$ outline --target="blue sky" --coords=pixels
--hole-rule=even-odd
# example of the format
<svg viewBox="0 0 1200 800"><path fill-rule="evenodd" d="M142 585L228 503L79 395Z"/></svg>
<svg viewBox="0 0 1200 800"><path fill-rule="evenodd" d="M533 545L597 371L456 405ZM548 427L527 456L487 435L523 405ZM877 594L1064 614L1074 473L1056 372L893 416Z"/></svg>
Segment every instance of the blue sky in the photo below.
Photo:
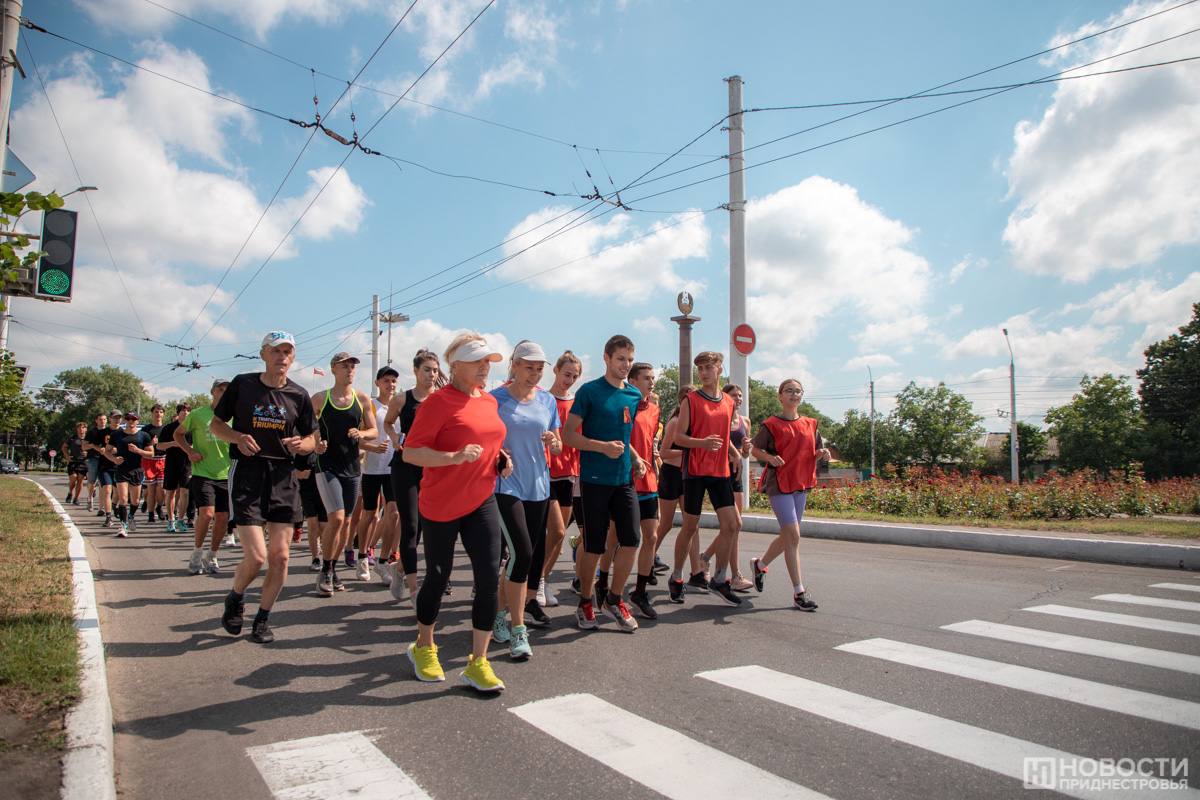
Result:
<svg viewBox="0 0 1200 800"><path fill-rule="evenodd" d="M495 2L407 97L387 109L483 7L485 0L420 0L334 110L346 83L317 75L315 91L327 127L397 159L524 189L432 174L417 166L356 152L336 171L348 148L309 130L171 82L164 75L285 118L313 119L313 74L251 44L333 76L354 76L410 3L298 0L47 0L26 5L25 15L47 30L160 73L139 70L45 33L24 30L21 57L30 76L15 88L10 146L39 177L33 188L101 187L68 202L82 213L75 301L70 306L17 300L10 343L38 385L63 368L108 361L136 371L163 400L206 387L212 376L249 370L261 333L277 327L300 333L298 376L310 389L325 382L310 371L341 347L367 355L369 296L395 294L392 306L413 319L393 332L393 359L402 363L419 345L440 348L462 327L483 331L505 350L522 337L585 355L586 374L596 376L604 339L623 331L654 364L674 362L674 296L685 287L696 294L697 349L728 350L728 184L722 159L729 145L721 124L620 196L634 211L600 205L589 223L539 242L578 213L535 227L586 202L577 196L627 185L726 115L726 76L742 75L747 109L908 96L1123 23L1133 24L946 88L967 89L1029 81L1103 59L1076 74L1200 56L1200 3L1027 2L893 4L752 3L738 8L716 2ZM771 381L800 376L816 406L831 416L866 406L868 367L875 373L880 409L909 381L947 383L968 395L993 431L1005 428L995 409L1007 406L1007 326L1017 358L1019 416L1037 422L1047 407L1065 401L1083 373L1134 373L1145 345L1184 325L1200 295L1200 61L1017 89L910 122L902 120L980 95L744 115L748 166L805 151L746 171L749 319L760 335L750 374ZM33 68L36 62L80 174L75 175ZM200 371L173 369L179 343L204 366ZM249 234L302 148L296 167L253 236ZM163 10L165 6L244 40L246 44Z"/></svg>

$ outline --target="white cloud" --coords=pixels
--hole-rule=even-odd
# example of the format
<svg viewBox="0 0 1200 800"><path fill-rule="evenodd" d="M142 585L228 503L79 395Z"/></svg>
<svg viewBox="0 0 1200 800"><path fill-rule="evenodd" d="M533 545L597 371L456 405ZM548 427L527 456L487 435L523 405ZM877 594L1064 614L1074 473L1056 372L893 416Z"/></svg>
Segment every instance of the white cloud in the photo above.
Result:
<svg viewBox="0 0 1200 800"><path fill-rule="evenodd" d="M676 262L691 258L702 258L708 254L710 232L701 213L688 212L639 228L629 213L615 213L600 221L584 225L542 243L520 255L514 255L553 231L553 227L536 228L569 210L563 207L550 207L530 215L518 223L505 238L513 239L504 246L504 255L516 257L496 270L497 277L506 281L525 279L542 290L598 297L615 297L627 302L645 301L657 288L676 292L681 286L694 292L703 288L703 284L686 280L675 269Z"/></svg>
<svg viewBox="0 0 1200 800"><path fill-rule="evenodd" d="M957 341L946 344L942 352L946 359L979 358L997 358L1007 363L1009 354L1002 330L1007 327L1020 374L1035 375L1073 375L1130 372L1129 365L1115 361L1108 353L1108 347L1119 338L1122 329L1114 325L1100 326L1091 324L1048 329L1038 324L1034 318L1035 312L1031 311L1011 317L992 326L971 330Z"/></svg>
<svg viewBox="0 0 1200 800"><path fill-rule="evenodd" d="M849 359L844 366L844 369L848 371L860 371L869 368L892 367L897 365L895 359L885 354L879 353L863 355Z"/></svg>
<svg viewBox="0 0 1200 800"><path fill-rule="evenodd" d="M1023 120L1015 129L1015 147L1008 164L1009 193L1018 201L1003 235L1019 268L1033 273L1053 275L1080 282L1103 270L1119 270L1155 261L1169 247L1200 242L1200 157L1200 86L1189 63L1119 75L1058 83L1052 102L1039 120ZM1139 47L1200 25L1200 8L1190 5L1071 48L1061 60L1071 63L1084 63ZM1109 61L1088 70L1114 68L1193 55L1190 39L1182 39ZM1102 23L1106 28L1165 8L1169 3L1131 4ZM1061 42L1096 29L1094 22L1060 38Z"/></svg>
<svg viewBox="0 0 1200 800"><path fill-rule="evenodd" d="M782 352L774 353L766 358L758 358L757 353L751 356L753 377L770 385L777 385L787 378L799 379L808 393L820 387L820 383L812 373L808 356L794 352Z"/></svg>
<svg viewBox="0 0 1200 800"><path fill-rule="evenodd" d="M654 316L637 318L632 324L635 330L648 333L662 333L667 331L667 327L661 318Z"/></svg>
<svg viewBox="0 0 1200 800"><path fill-rule="evenodd" d="M914 342L923 335L928 335L930 331L930 321L924 314L913 314L895 319L869 324L859 333L853 337L862 349L873 350L890 347L901 352L912 352Z"/></svg>
<svg viewBox="0 0 1200 800"><path fill-rule="evenodd" d="M1098 325L1117 324L1144 326L1130 349L1129 356L1139 360L1147 346L1174 333L1191 319L1192 304L1200 301L1200 272L1193 272L1175 287L1164 289L1154 280L1124 282L1098 294L1083 306L1095 309L1090 320Z"/></svg>
<svg viewBox="0 0 1200 800"><path fill-rule="evenodd" d="M968 269L975 268L986 268L989 261L985 258L972 256L968 254L951 268L948 274L948 281L952 285L958 281Z"/></svg>
<svg viewBox="0 0 1200 800"><path fill-rule="evenodd" d="M320 24L327 24L337 21L351 11L371 5L374 0L255 0L248 2L241 0L170 0L166 5L179 12L204 19L216 16L227 18L253 31L262 40L270 30L283 19L308 20ZM75 0L75 4L87 14L96 25L136 33L156 32L182 22L180 17L152 6L141 0Z"/></svg>

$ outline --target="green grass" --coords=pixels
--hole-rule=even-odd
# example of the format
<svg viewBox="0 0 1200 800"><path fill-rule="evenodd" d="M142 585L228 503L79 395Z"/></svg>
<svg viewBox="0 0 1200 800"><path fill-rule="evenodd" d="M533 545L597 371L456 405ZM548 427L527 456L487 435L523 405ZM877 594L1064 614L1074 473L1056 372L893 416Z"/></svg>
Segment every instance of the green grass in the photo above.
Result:
<svg viewBox="0 0 1200 800"><path fill-rule="evenodd" d="M8 477L0 480L0 705L8 712L26 715L69 708L79 697L78 647L73 618L73 594L67 531L37 486L27 481Z"/></svg>

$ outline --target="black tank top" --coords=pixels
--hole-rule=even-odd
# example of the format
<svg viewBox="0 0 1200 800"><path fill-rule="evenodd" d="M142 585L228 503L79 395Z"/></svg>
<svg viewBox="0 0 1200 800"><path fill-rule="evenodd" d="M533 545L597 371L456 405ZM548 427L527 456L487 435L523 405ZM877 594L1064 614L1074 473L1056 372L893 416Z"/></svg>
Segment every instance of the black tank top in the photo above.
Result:
<svg viewBox="0 0 1200 800"><path fill-rule="evenodd" d="M363 409L356 392L352 394L353 400L349 406L340 408L333 403L331 392L327 390L319 415L319 427L322 438L329 443L326 453L318 455L319 469L324 472L331 472L340 476L351 477L358 476L361 471L358 442L350 438L349 433L350 428L357 428L361 430L363 422Z"/></svg>
<svg viewBox="0 0 1200 800"><path fill-rule="evenodd" d="M405 401L398 415L398 419L400 423L400 431L402 435L401 443L403 446L403 439L411 429L418 409L422 401L416 399L412 389L405 391ZM396 450L390 463L392 468L420 471L421 467L415 467L403 461L402 448Z"/></svg>

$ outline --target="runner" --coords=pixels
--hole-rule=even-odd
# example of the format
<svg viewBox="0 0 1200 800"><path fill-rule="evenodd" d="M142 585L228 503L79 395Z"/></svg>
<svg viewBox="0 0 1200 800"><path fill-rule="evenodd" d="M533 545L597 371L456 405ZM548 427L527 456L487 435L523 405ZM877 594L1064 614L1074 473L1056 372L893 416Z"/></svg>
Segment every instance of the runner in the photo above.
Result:
<svg viewBox="0 0 1200 800"><path fill-rule="evenodd" d="M420 681L445 681L434 638L434 628L453 565L455 543L461 535L463 547L471 561L475 591L472 603L472 649L461 681L482 693L504 690L504 683L496 676L486 656L496 611L500 552L500 517L494 493L498 471L504 478L512 474L512 462L500 463L501 447L506 430L497 413L497 399L483 390L492 363L503 359L478 333L468 332L457 335L445 352L451 383L424 399L405 440L402 455L407 463L424 468L418 502L426 554L426 574L417 598L418 637L406 650Z"/></svg>
<svg viewBox="0 0 1200 800"><path fill-rule="evenodd" d="M798 380L789 378L780 384L779 397L782 408L780 413L766 419L753 441L752 457L767 464L760 480L760 491L767 494L781 530L762 556L751 560L755 588L761 593L768 565L782 552L794 592L793 607L813 613L819 606L807 596L801 573L799 558L800 524L804 512L808 491L817 485L817 461L831 458L830 451L824 447L816 419L800 416L798 409L804 394L802 385Z"/></svg>
<svg viewBox="0 0 1200 800"><path fill-rule="evenodd" d="M386 567L388 558L395 549L398 536L398 517L390 476L390 464L394 451L393 443L386 430L385 421L388 405L394 395L399 373L391 366L384 366L377 371L375 383L379 395L369 401L368 408L375 425L375 444L382 449L367 451L363 464L362 487L362 512L357 530L360 551L358 561L358 578L368 580L370 576L367 554L372 552L376 543L382 541L379 570L381 578L385 583L390 583L391 574ZM377 514L382 494L382 514Z"/></svg>
<svg viewBox="0 0 1200 800"><path fill-rule="evenodd" d="M298 482L298 488L306 528L311 560L309 572L321 573L322 564L320 546L323 525L327 522L327 516L321 501L314 474L317 456L315 452L307 455L296 455L293 461Z"/></svg>
<svg viewBox="0 0 1200 800"><path fill-rule="evenodd" d="M731 558L736 560L737 554L731 552L731 543L739 524L730 480L729 443L734 407L733 398L719 390L723 355L706 350L697 355L694 361L702 386L686 396L686 402L682 402L673 441L688 450L684 463L683 523L675 542L674 569L668 584L671 602L683 603L682 568L689 546L697 535L705 494L709 497L718 518L719 530L714 549L717 569L709 580L709 590L732 606L740 606L743 601L731 588L729 574Z"/></svg>
<svg viewBox="0 0 1200 800"><path fill-rule="evenodd" d="M696 388L692 384L680 387L677 404L664 428L658 453L661 459L659 478L659 518L656 533L656 550L660 548L673 527L676 509L683 494L683 473L682 468L685 452L674 440L680 407L686 402L686 396ZM689 559L691 566L691 576L685 585L699 591L708 592L708 581L701 563L698 541L694 540L689 548ZM655 572L669 571L669 567L655 555Z"/></svg>
<svg viewBox="0 0 1200 800"><path fill-rule="evenodd" d="M420 404L433 392L445 384L437 354L422 348L414 355L413 363L415 387L391 399L385 417L385 430L391 437L396 450L391 462L391 479L399 517L400 533L398 561L392 561L389 554L391 576L390 591L397 601L403 600L406 588L415 608L418 585L418 541L420 533L419 502L419 489L422 478L422 468L408 462L403 458L402 449L406 435L410 431ZM449 583L445 592L449 594Z"/></svg>
<svg viewBox="0 0 1200 800"><path fill-rule="evenodd" d="M633 605L645 619L655 620L658 616L647 595L646 588L654 578L653 572L659 511L659 476L655 467L657 459L655 440L659 426L661 409L653 392L655 377L653 366L646 362L638 362L630 369L629 381L644 395L637 408L630 444L634 451L647 466L643 475L635 479L634 486L637 496L642 541L637 558L636 588L628 595Z"/></svg>
<svg viewBox="0 0 1200 800"><path fill-rule="evenodd" d="M100 485L100 499L101 509L97 514L104 517L103 527L108 528L120 523L114 521L115 486L117 482L117 464L109 447L115 444L116 438L121 432L121 428L124 418L124 413L114 408L107 416L108 427L99 433L100 445L100 460L98 468L98 478Z"/></svg>
<svg viewBox="0 0 1200 800"><path fill-rule="evenodd" d="M545 559L546 515L550 493L550 479L547 453L562 453L556 431L561 427L554 398L538 387L547 361L540 345L525 339L516 345L510 360L509 383L491 391L497 403L499 416L506 428L502 453L512 460L512 475L498 478L495 490L509 555L505 569L505 580L501 589L501 609L497 612L492 636L499 643L509 642L511 659L522 662L532 656L525 619L534 627L549 627L550 621L536 599Z"/></svg>
<svg viewBox="0 0 1200 800"><path fill-rule="evenodd" d="M559 603L554 591L549 585L550 575L560 555L566 531L574 515L573 497L578 484L579 468L579 451L562 442L561 428L557 432L561 447L560 452L550 454L551 489L547 515L545 554L536 600L540 607L556 607ZM553 370L555 379L549 391L554 398L560 424L565 423L574 400L569 391L582 374L582 361L567 349L558 359ZM577 524L582 525L582 520L576 519Z"/></svg>
<svg viewBox="0 0 1200 800"><path fill-rule="evenodd" d="M365 411L371 401L365 394L352 387L359 359L347 352L338 352L329 362L334 378L334 386L310 400L319 425L315 479L329 521L322 528L321 550L323 554L322 570L317 580L317 593L328 598L336 591L344 591L344 586L336 574L337 555L351 545L351 528L348 516L354 509L359 496L361 475L360 448L369 452L383 447L375 443L375 417ZM370 580L369 564L358 574L364 580Z"/></svg>
<svg viewBox="0 0 1200 800"><path fill-rule="evenodd" d="M263 582L259 608L252 625L251 641L269 644L275 637L269 626L269 614L286 577L292 527L301 518L293 460L294 455L311 453L315 445L316 422L309 393L287 376L295 357L295 340L288 332L272 331L263 338L260 353L265 368L263 372L240 374L229 384L214 408L210 430L218 439L235 446L228 482L233 521L237 523L243 551L230 594L225 599L222 625L230 635L239 635L243 626L244 595L266 561L267 571Z"/></svg>
<svg viewBox="0 0 1200 800"><path fill-rule="evenodd" d="M154 444L152 457L142 459L141 468L145 477L144 501L147 512L147 522L152 523L161 518L164 498L163 483L165 464L165 454L160 452L157 446L162 439L164 407L156 402L151 409L151 422L142 427L142 431L150 436Z"/></svg>
<svg viewBox="0 0 1200 800"><path fill-rule="evenodd" d="M138 428L139 415L134 412L128 412L124 415L125 429L110 436L109 449L113 455L113 461L117 468L115 482L117 514L121 524L116 536L123 538L131 531L137 531L136 516L144 474L141 467L142 459L153 454L155 439Z"/></svg>
<svg viewBox="0 0 1200 800"><path fill-rule="evenodd" d="M189 492L198 510L193 535L193 549L187 570L193 575L202 573L219 574L218 551L227 530L230 509L228 480L231 463L231 454L228 442L218 439L211 427L215 408L230 384L228 380L216 379L210 387L210 406L191 411L173 432L175 445L186 454L192 473ZM211 526L210 546L207 554L203 548Z"/></svg>
<svg viewBox="0 0 1200 800"><path fill-rule="evenodd" d="M167 532L184 532L186 528L185 520L189 497L188 486L191 476L191 463L186 452L174 438L175 432L190 413L190 407L185 403L178 403L175 408L175 415L172 421L163 427L156 448L158 452L165 454L163 481ZM190 443L190 438L185 436L185 443Z"/></svg>
<svg viewBox="0 0 1200 800"><path fill-rule="evenodd" d="M580 450L580 485L584 522L584 552L577 557L576 570L580 583L580 603L576 613L577 623L581 629L595 629L597 624L595 603L593 597L597 563L605 551L610 521L615 523L618 548L613 564L612 584L602 602L620 629L632 633L639 626L628 610L621 595L633 565L640 539L637 500L631 477L640 479L648 467L629 445L635 417L643 394L625 380L634 362L634 343L622 334L609 338L604 349L605 375L584 384L577 393L563 431L566 443Z"/></svg>
<svg viewBox="0 0 1200 800"><path fill-rule="evenodd" d="M87 425L85 421L76 422L74 435L65 440L61 447L62 456L68 460L67 472L68 478L68 491L65 502L75 505L79 505L79 497L88 473L85 445L87 433Z"/></svg>
<svg viewBox="0 0 1200 800"><path fill-rule="evenodd" d="M742 389L735 384L726 384L721 390L735 400L735 410L731 427L729 452L730 466L730 481L734 496L734 506L739 522L738 528L732 540L731 553L739 553L742 510L744 502L742 487L743 464L751 449L750 432L750 419L739 412L743 401ZM734 591L746 592L755 587L753 583L745 578L740 571L740 567L735 556L731 564L732 572L731 587ZM714 539L701 555L707 571L718 540Z"/></svg>
<svg viewBox="0 0 1200 800"><path fill-rule="evenodd" d="M86 454L87 466L87 490L89 494L87 508L89 512L93 510L102 458L101 451L105 443L107 424L107 414L98 414L95 418L95 426L87 431L85 438L84 449ZM96 516L104 516L104 511L102 505Z"/></svg>

